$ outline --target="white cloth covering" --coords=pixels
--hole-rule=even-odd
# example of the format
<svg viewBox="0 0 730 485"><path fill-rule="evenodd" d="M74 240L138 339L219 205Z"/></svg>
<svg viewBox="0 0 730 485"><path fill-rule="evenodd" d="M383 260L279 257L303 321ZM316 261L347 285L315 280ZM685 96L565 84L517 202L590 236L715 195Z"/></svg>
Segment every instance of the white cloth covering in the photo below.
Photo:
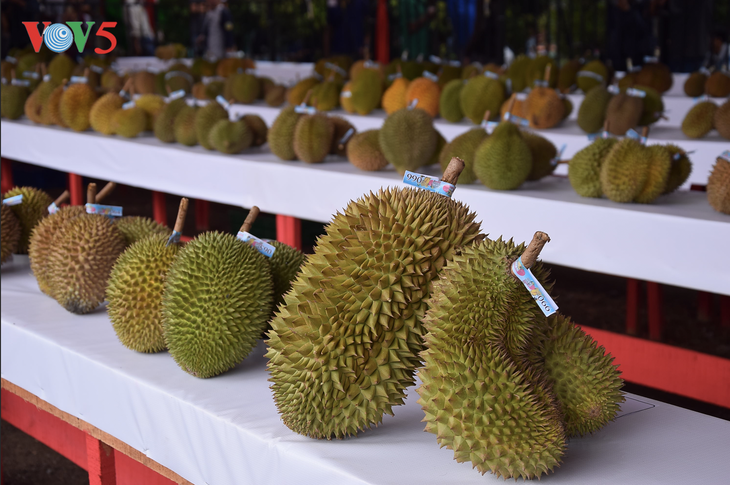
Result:
<svg viewBox="0 0 730 485"><path fill-rule="evenodd" d="M679 192L660 198L654 205L620 204L604 199L589 199L578 196L565 178L549 177L512 191L493 191L478 183L458 186L453 198L466 202L482 222L482 230L494 238L501 235L528 242L536 230L546 231L552 239L540 255L545 261L571 267L730 295L730 259L711 256L730 239L730 216L715 212L708 204L705 192ZM150 135L130 140L91 132L79 133L64 129L3 120L0 126L2 130L2 157L153 190L245 207L257 205L262 211L326 223L351 200L382 187L403 186L401 177L391 168L378 172L362 172L340 157L331 156L322 164L281 161L264 147L233 156L201 148L162 143ZM419 171L439 176L438 168L430 167Z"/></svg>
<svg viewBox="0 0 730 485"><path fill-rule="evenodd" d="M491 474L482 476L468 465L455 462L451 450L439 448L434 435L423 432L422 414L414 388L409 389L405 406L394 407L395 417L386 416L381 426L346 440L317 441L292 433L280 420L268 385L263 343L243 363L224 375L202 381L180 370L168 353L139 354L121 346L103 308L85 316L73 315L39 291L25 256L17 256L1 270L2 377L61 409L118 438L195 484L316 484L320 485L411 484L431 485L505 483ZM642 397L629 395L619 418L594 435L570 441L563 465L542 481L566 484L724 483L727 477L726 459L730 444L730 423Z"/></svg>

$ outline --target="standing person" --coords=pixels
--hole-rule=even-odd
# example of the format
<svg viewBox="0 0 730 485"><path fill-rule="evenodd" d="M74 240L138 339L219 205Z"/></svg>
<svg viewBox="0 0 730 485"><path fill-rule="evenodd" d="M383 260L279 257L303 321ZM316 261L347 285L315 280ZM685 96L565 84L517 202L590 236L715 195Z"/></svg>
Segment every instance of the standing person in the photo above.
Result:
<svg viewBox="0 0 730 485"><path fill-rule="evenodd" d="M203 26L206 13L206 5L204 0L192 0L190 4L190 16L191 38L195 57L200 57L204 54L205 46L202 41L198 40L203 33Z"/></svg>
<svg viewBox="0 0 730 485"><path fill-rule="evenodd" d="M712 67L716 70L728 69L730 66L730 47L728 43L728 37L725 31L717 29L713 35L710 44L710 48L707 53L703 65L708 68Z"/></svg>
<svg viewBox="0 0 730 485"><path fill-rule="evenodd" d="M419 56L426 57L429 55L429 31L428 26L431 20L436 16L437 10L432 0L399 0L399 7L400 28L402 49L408 52L409 58L414 59Z"/></svg>
<svg viewBox="0 0 730 485"><path fill-rule="evenodd" d="M153 55L154 51L154 37L151 29L147 12L144 7L135 0L126 0L125 11L125 21L128 27L128 34L131 38L131 43L133 54L145 56Z"/></svg>
<svg viewBox="0 0 730 485"><path fill-rule="evenodd" d="M206 55L218 58L223 58L226 51L235 51L233 33L233 24L231 12L227 7L224 0L208 0L209 9L205 16L203 23L202 33L199 39L204 42Z"/></svg>

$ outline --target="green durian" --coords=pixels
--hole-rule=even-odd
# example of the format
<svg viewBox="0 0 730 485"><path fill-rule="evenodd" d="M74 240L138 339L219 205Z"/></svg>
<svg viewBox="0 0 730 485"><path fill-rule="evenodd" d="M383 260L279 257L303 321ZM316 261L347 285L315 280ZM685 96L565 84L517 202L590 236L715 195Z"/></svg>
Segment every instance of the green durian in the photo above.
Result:
<svg viewBox="0 0 730 485"><path fill-rule="evenodd" d="M66 88L61 97L59 107L60 115L65 125L70 128L76 131L86 131L90 126L90 113L93 106L97 99L96 93L90 85L85 83L79 83L70 85Z"/></svg>
<svg viewBox="0 0 730 485"><path fill-rule="evenodd" d="M299 118L294 131L293 148L297 158L307 163L317 163L322 162L330 150L334 133L334 126L327 116L321 113L317 113L312 115L305 115Z"/></svg>
<svg viewBox="0 0 730 485"><path fill-rule="evenodd" d="M495 129L493 133L480 144L475 153L474 158L473 171L477 178L488 188L496 190L512 190L517 188L526 180L532 169L532 155L529 147L524 140L518 127L511 122L502 122Z"/></svg>
<svg viewBox="0 0 730 485"><path fill-rule="evenodd" d="M682 131L688 138L701 138L707 135L714 127L714 119L715 113L718 107L713 101L703 101L696 104L689 110L684 119L681 126Z"/></svg>
<svg viewBox="0 0 730 485"><path fill-rule="evenodd" d="M209 133L208 138L209 144L215 149L223 153L230 154L236 154L250 147L254 136L252 131L244 120L234 121L223 119L215 123Z"/></svg>
<svg viewBox="0 0 730 485"><path fill-rule="evenodd" d="M534 58L527 68L526 73L526 83L528 88L535 88L535 81L544 81L547 66L550 66L550 76L547 88L555 88L557 84L559 72L555 61L549 57L544 55L541 55Z"/></svg>
<svg viewBox="0 0 730 485"><path fill-rule="evenodd" d="M118 135L128 138L132 138L136 137L145 130L148 125L148 113L142 108L134 105L126 109L120 109L115 112L112 117L112 124L114 132Z"/></svg>
<svg viewBox="0 0 730 485"><path fill-rule="evenodd" d="M451 122L458 122L462 120L464 116L461 105L460 95L465 83L460 79L456 79L447 83L442 90L439 102L439 113L441 117Z"/></svg>
<svg viewBox="0 0 730 485"><path fill-rule="evenodd" d="M231 83L231 96L238 102L248 104L253 103L259 96L261 89L260 81L252 74L239 73L241 74L235 74L226 80Z"/></svg>
<svg viewBox="0 0 730 485"><path fill-rule="evenodd" d="M597 59L586 64L578 71L577 78L577 86L586 94L596 86L601 85L605 87L608 83L608 70L602 62Z"/></svg>
<svg viewBox="0 0 730 485"><path fill-rule="evenodd" d="M481 123L487 110L491 112L490 119L498 119L501 106L506 98L506 92L504 86L501 81L489 78L485 76L475 76L467 81L460 94L461 109L466 117L476 124Z"/></svg>
<svg viewBox="0 0 730 485"><path fill-rule="evenodd" d="M570 93L577 85L577 74L582 64L577 58L566 62L562 65L559 71L558 76L557 89L562 93Z"/></svg>
<svg viewBox="0 0 730 485"><path fill-rule="evenodd" d="M474 128L458 136L446 145L439 155L439 161L442 172L445 172L448 165L453 157L459 157L464 161L465 167L461 173L458 180L458 184L470 184L476 181L477 178L473 171L474 158L476 150L479 146L488 136L487 132L482 128Z"/></svg>
<svg viewBox="0 0 730 485"><path fill-rule="evenodd" d="M197 116L198 108L195 106L185 106L183 108L175 119L173 127L174 138L176 142L186 146L193 146L198 144L195 120Z"/></svg>
<svg viewBox="0 0 730 485"><path fill-rule="evenodd" d="M555 171L558 162L555 158L557 155L557 149L551 141L534 132L526 131L522 131L522 135L523 139L528 146L532 156L532 168L526 180L533 181L538 180L551 174Z"/></svg>
<svg viewBox="0 0 730 485"><path fill-rule="evenodd" d="M438 77L438 81L439 87L443 89L448 83L454 80L461 80L461 67L448 64L443 64L445 65L441 65L440 70Z"/></svg>
<svg viewBox="0 0 730 485"><path fill-rule="evenodd" d="M665 190L664 190L663 194L668 194L673 192L686 182L692 170L692 164L684 150L677 146L672 144L667 144L665 146L672 156L672 162Z"/></svg>
<svg viewBox="0 0 730 485"><path fill-rule="evenodd" d="M273 308L275 311L284 300L284 296L291 288L293 282L299 273L302 265L306 259L306 255L297 249L278 241L269 241L276 249L272 257L268 259L271 272L273 287Z"/></svg>
<svg viewBox="0 0 730 485"><path fill-rule="evenodd" d="M608 105L612 98L612 94L602 85L597 85L587 92L578 110L577 121L578 126L586 133L594 133L599 131L603 127L606 117L606 112Z"/></svg>
<svg viewBox="0 0 730 485"><path fill-rule="evenodd" d="M112 119L115 113L120 110L125 102L124 98L116 92L110 92L100 97L93 105L89 113L89 119L90 125L93 130L106 135L114 134L114 125Z"/></svg>
<svg viewBox="0 0 730 485"><path fill-rule="evenodd" d="M532 61L531 59L524 55L519 55L511 63L507 72L507 78L509 79L510 91L514 93L523 91L527 87L527 71ZM491 113L495 113L493 109Z"/></svg>
<svg viewBox="0 0 730 485"><path fill-rule="evenodd" d="M267 139L271 152L283 160L296 160L297 156L293 146L295 129L299 119L302 115L296 112L294 106L290 106L281 110L268 132Z"/></svg>
<svg viewBox="0 0 730 485"><path fill-rule="evenodd" d="M48 206L53 202L49 195L44 191L33 187L15 187L2 195L4 199L19 195L23 195L22 203L10 207L13 213L17 218L20 224L21 230L20 238L17 249L17 254L27 254L31 235L34 228L42 219L48 215Z"/></svg>
<svg viewBox="0 0 730 485"><path fill-rule="evenodd" d="M170 354L184 371L196 377L205 378L220 374L240 363L256 345L256 340L264 330L272 310L273 301L272 278L269 264L264 256L251 246L240 241L232 235L208 231L198 236L182 248L170 267L165 284L162 306L164 339Z"/></svg>
<svg viewBox="0 0 730 485"><path fill-rule="evenodd" d="M602 193L611 200L624 203L633 201L641 192L647 181L649 170L649 160L646 147L634 139L625 138L615 143L606 156L601 167L600 177Z"/></svg>
<svg viewBox="0 0 730 485"><path fill-rule="evenodd" d="M154 94L143 94L135 100L136 106L145 110L148 116L147 119L147 126L145 127L145 131L153 131L155 122L159 114L166 105L164 98Z"/></svg>
<svg viewBox="0 0 730 485"><path fill-rule="evenodd" d="M212 100L216 99L217 95L222 95L224 90L224 81L212 81L206 85L205 84L204 93L206 98Z"/></svg>
<svg viewBox="0 0 730 485"><path fill-rule="evenodd" d="M423 166L428 166L438 164L440 155L447 143L446 139L443 136L438 130L435 130L436 134L436 146L432 155L430 158Z"/></svg>
<svg viewBox="0 0 730 485"><path fill-rule="evenodd" d="M64 79L69 80L77 64L68 56L62 53L55 55L48 65L48 72L55 83L60 84ZM113 72L112 70L107 72Z"/></svg>
<svg viewBox="0 0 730 485"><path fill-rule="evenodd" d="M163 74L164 84L164 89L161 93L158 89L158 94L173 93L181 90L188 94L192 92L193 83L191 82L192 78L186 73L177 69L173 70L169 70L167 73Z"/></svg>
<svg viewBox="0 0 730 485"><path fill-rule="evenodd" d="M606 157L617 141L615 138L610 137L608 138L598 138L589 145L576 153L570 161L568 165L568 178L574 190L582 197L587 197L600 198L603 194L600 179L601 167Z"/></svg>
<svg viewBox="0 0 730 485"><path fill-rule="evenodd" d="M0 112L3 118L13 119L12 120L20 118L24 113L25 103L29 93L28 89L23 86L12 84L2 84L0 91Z"/></svg>
<svg viewBox="0 0 730 485"><path fill-rule="evenodd" d="M124 82L124 78L112 70L105 70L100 79L100 85L103 91L110 92L116 92L120 91L123 87Z"/></svg>
<svg viewBox="0 0 730 485"><path fill-rule="evenodd" d="M172 231L167 226L147 217L137 216L124 216L114 221L115 226L120 230L125 242L125 247L131 246L134 243L152 235L160 235L168 237Z"/></svg>
<svg viewBox="0 0 730 485"><path fill-rule="evenodd" d="M214 150L213 146L209 143L209 135L212 128L219 120L226 120L229 118L227 110L216 101L212 101L205 106L199 109L195 118L195 129L197 137L197 142L203 147L209 150Z"/></svg>
<svg viewBox="0 0 730 485"><path fill-rule="evenodd" d="M672 154L665 146L658 145L647 146L645 150L647 161L647 176L646 181L642 189L635 197L633 201L639 203L651 203L666 190L672 162Z"/></svg>
<svg viewBox="0 0 730 485"><path fill-rule="evenodd" d="M154 135L161 141L167 143L175 142L174 127L175 119L179 114L187 105L187 104L184 98L179 98L166 103L165 105L157 116L154 122Z"/></svg>
<svg viewBox="0 0 730 485"><path fill-rule="evenodd" d="M635 89L645 92L646 96L643 98L643 108L641 116L638 122L638 126L648 126L658 121L662 117L664 110L664 104L660 93L653 88L641 86L635 86Z"/></svg>
<svg viewBox="0 0 730 485"><path fill-rule="evenodd" d="M0 264L5 263L17 250L21 235L21 228L20 223L9 206L4 204L0 204Z"/></svg>
<svg viewBox="0 0 730 485"><path fill-rule="evenodd" d="M433 126L433 120L427 112L418 108L403 108L388 116L379 131L379 141L381 150L387 160L403 175L406 171L413 171L426 164L432 157L437 145L437 133Z"/></svg>
<svg viewBox="0 0 730 485"><path fill-rule="evenodd" d="M361 115L366 115L379 106L382 95L382 80L378 71L371 69L363 69L359 76L351 82L350 89L352 94L351 98L351 102L355 112Z"/></svg>
<svg viewBox="0 0 730 485"><path fill-rule="evenodd" d="M330 79L314 87L311 99L311 105L315 107L318 111L330 111L338 108L340 104L339 100L342 84Z"/></svg>
<svg viewBox="0 0 730 485"><path fill-rule="evenodd" d="M253 135L251 146L256 147L263 145L267 140L268 128L264 120L260 116L253 114L247 114L242 117L242 119L248 126Z"/></svg>

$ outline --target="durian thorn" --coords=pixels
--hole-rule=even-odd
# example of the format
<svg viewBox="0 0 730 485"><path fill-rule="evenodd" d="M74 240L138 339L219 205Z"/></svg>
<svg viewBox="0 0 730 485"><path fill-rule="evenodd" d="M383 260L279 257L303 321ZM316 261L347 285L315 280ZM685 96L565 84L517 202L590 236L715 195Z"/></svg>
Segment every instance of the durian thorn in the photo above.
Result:
<svg viewBox="0 0 730 485"><path fill-rule="evenodd" d="M249 212L245 220L240 229L240 232L249 232L252 226L259 214L260 210L257 206L253 206Z"/></svg>
<svg viewBox="0 0 730 485"><path fill-rule="evenodd" d="M87 80L87 84L88 83L90 70L87 66L84 70L84 76Z"/></svg>
<svg viewBox="0 0 730 485"><path fill-rule="evenodd" d="M117 184L114 182L108 182L102 189L102 190L97 193L95 198L96 202L97 203L101 202L101 200L105 198L116 188Z"/></svg>
<svg viewBox="0 0 730 485"><path fill-rule="evenodd" d="M54 203L57 207L59 206L67 200L68 200L70 196L70 192L66 189L54 202Z"/></svg>
<svg viewBox="0 0 730 485"><path fill-rule="evenodd" d="M537 230L534 235L532 240L521 256L522 262L526 269L530 269L535 263L542 249L546 243L550 241L548 234Z"/></svg>
<svg viewBox="0 0 730 485"><path fill-rule="evenodd" d="M544 81L549 83L551 71L551 64L548 63L545 68Z"/></svg>
<svg viewBox="0 0 730 485"><path fill-rule="evenodd" d="M456 186L459 176L465 167L465 162L461 158L457 157L453 157L449 163L443 175L442 181Z"/></svg>
<svg viewBox="0 0 730 485"><path fill-rule="evenodd" d="M180 202L179 208L175 224L173 229L175 232L182 233L187 212L188 208L189 199L183 197Z"/></svg>
<svg viewBox="0 0 730 485"><path fill-rule="evenodd" d="M94 204L96 203L96 199L97 189L96 183L91 183L88 185L87 192L87 203L90 204Z"/></svg>

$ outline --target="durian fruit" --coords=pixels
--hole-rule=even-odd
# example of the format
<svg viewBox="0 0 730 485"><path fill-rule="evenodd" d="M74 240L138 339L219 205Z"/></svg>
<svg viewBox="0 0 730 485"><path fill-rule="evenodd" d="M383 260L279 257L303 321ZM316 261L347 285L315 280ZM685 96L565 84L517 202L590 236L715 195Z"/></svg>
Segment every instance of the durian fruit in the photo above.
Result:
<svg viewBox="0 0 730 485"><path fill-rule="evenodd" d="M17 249L17 254L27 254L31 232L34 228L42 219L48 215L48 206L51 204L52 200L46 192L32 187L16 187L3 194L3 199L19 195L23 195L22 203L15 205L9 207L20 222L21 233Z"/></svg>
<svg viewBox="0 0 730 485"><path fill-rule="evenodd" d="M495 119L506 96L505 88L501 81L482 76L475 76L467 81L461 92L460 98L461 106L464 115L474 123L479 124L482 120L486 111L490 111Z"/></svg>
<svg viewBox="0 0 730 485"><path fill-rule="evenodd" d="M389 115L398 110L406 107L407 106L405 94L411 81L402 76L396 78L384 93L382 99L382 106L385 112Z"/></svg>
<svg viewBox="0 0 730 485"><path fill-rule="evenodd" d="M256 345L256 340L266 327L273 305L273 287L270 265L266 258L250 245L242 242L234 236L217 232L208 232L198 236L183 247L173 262L167 275L162 305L164 339L171 356L184 371L199 378L208 378L222 373L241 362Z"/></svg>
<svg viewBox="0 0 730 485"><path fill-rule="evenodd" d="M103 302L108 278L115 261L125 248L124 238L114 223L107 217L97 214L89 214L83 213L69 220L59 227L54 238L54 249L50 252L47 266L48 282L54 299L69 312L80 314L91 312ZM89 203L94 203L94 194L90 191Z"/></svg>
<svg viewBox="0 0 730 485"><path fill-rule="evenodd" d="M708 96L715 97L725 97L730 96L730 72L726 71L714 71L707 79L705 86L705 92Z"/></svg>
<svg viewBox="0 0 730 485"><path fill-rule="evenodd" d="M60 84L51 79L41 82L39 85L28 97L25 102L24 109L26 117L35 123L43 123L43 108L53 92Z"/></svg>
<svg viewBox="0 0 730 485"><path fill-rule="evenodd" d="M666 188L672 164L672 154L666 147L659 145L652 145L647 147L645 151L647 160L647 177L643 187L633 201L639 203L651 203L658 197L663 194Z"/></svg>
<svg viewBox="0 0 730 485"><path fill-rule="evenodd" d="M28 89L24 86L17 85L12 82L8 84L2 84L0 91L0 113L3 118L12 119L12 120L20 118L24 113L26 99L29 95Z"/></svg>
<svg viewBox="0 0 730 485"><path fill-rule="evenodd" d="M312 105L319 111L330 111L338 108L340 103L339 98L342 87L341 83L335 80L331 75L330 79L316 86L315 87L312 96Z"/></svg>
<svg viewBox="0 0 730 485"><path fill-rule="evenodd" d="M226 120L229 118L227 110L216 101L213 101L198 110L195 120L195 129L197 137L197 141L200 145L209 150L213 150L214 149L209 140L209 135L212 128L219 120Z"/></svg>
<svg viewBox="0 0 730 485"><path fill-rule="evenodd" d="M577 87L587 94L590 90L596 86L601 85L605 87L608 83L608 70L602 62L598 60L596 60L586 63L578 72L577 77Z"/></svg>
<svg viewBox="0 0 730 485"><path fill-rule="evenodd" d="M261 88L260 81L252 74L241 73L232 75L225 81L230 84L232 97L238 102L248 104L254 102L259 96Z"/></svg>
<svg viewBox="0 0 730 485"><path fill-rule="evenodd" d="M265 100L265 95L277 84L271 78L267 77L260 77L258 78L261 87L258 99Z"/></svg>
<svg viewBox="0 0 730 485"><path fill-rule="evenodd" d="M523 139L528 146L532 156L532 168L526 180L533 181L538 180L553 173L557 166L558 160L555 159L558 153L554 144L546 138L536 133L528 131L522 131L522 135Z"/></svg>
<svg viewBox="0 0 730 485"><path fill-rule="evenodd" d="M294 130L293 148L297 158L307 163L321 163L330 151L334 132L334 125L326 115L321 113L317 113L310 115L305 115L299 118Z"/></svg>
<svg viewBox="0 0 730 485"><path fill-rule="evenodd" d="M649 175L649 155L645 146L632 138L625 138L616 142L605 158L601 167L600 180L603 194L611 200L623 203L631 202L639 195L645 186Z"/></svg>
<svg viewBox="0 0 730 485"><path fill-rule="evenodd" d="M432 155L429 160L425 162L423 166L435 165L439 163L440 154L446 146L447 142L441 133L436 129L436 147Z"/></svg>
<svg viewBox="0 0 730 485"><path fill-rule="evenodd" d="M403 402L406 388L414 383L414 371L421 364L417 354L423 349L421 320L432 283L454 255L481 238L474 214L462 203L424 190L398 187L365 195L336 214L305 263L271 323L267 355L273 394L284 424L297 433L319 439L342 438L379 424L384 414ZM444 177L444 181L454 184L460 172L454 166Z"/></svg>
<svg viewBox="0 0 730 485"><path fill-rule="evenodd" d="M568 178L574 190L582 197L587 197L600 198L603 194L600 179L601 167L606 157L617 141L616 138L608 137L610 138L597 138L589 145L577 152L570 161L568 165Z"/></svg>
<svg viewBox="0 0 730 485"><path fill-rule="evenodd" d="M685 151L676 145L668 144L664 147L670 152L672 163L666 185L663 194L668 194L673 192L683 185L689 177L692 170L692 165Z"/></svg>
<svg viewBox="0 0 730 485"><path fill-rule="evenodd" d="M198 142L195 124L198 108L195 106L185 106L179 113L174 122L173 127L173 133L176 142L186 146L192 146L197 145Z"/></svg>
<svg viewBox="0 0 730 485"><path fill-rule="evenodd" d="M86 131L90 126L90 112L97 98L96 92L88 83L78 83L68 86L63 93L60 100L59 109L61 117L65 125L76 131Z"/></svg>
<svg viewBox="0 0 730 485"><path fill-rule="evenodd" d="M474 158L476 150L482 142L489 136L483 128L474 128L456 137L446 145L439 155L439 163L442 171L445 172L452 158L457 157L464 161L465 167L457 180L460 185L470 184L476 181L477 178L473 171Z"/></svg>
<svg viewBox="0 0 730 485"><path fill-rule="evenodd" d="M295 84L287 93L287 100L289 104L293 106L301 104L309 91L316 86L320 82L314 77L310 77L302 80Z"/></svg>
<svg viewBox="0 0 730 485"><path fill-rule="evenodd" d="M41 111L41 122L46 125L54 124L62 127L66 127L60 115L60 100L64 92L64 87L65 83L58 86L52 91L47 100L43 105Z"/></svg>
<svg viewBox="0 0 730 485"><path fill-rule="evenodd" d="M501 120L505 119L505 116L508 111L511 115L516 116L520 118L526 119L527 113L526 115L525 104L526 99L523 93L520 97L517 93L513 93L510 97L503 102L500 108L500 115L499 119ZM520 98L521 96L523 99L522 101Z"/></svg>
<svg viewBox="0 0 730 485"><path fill-rule="evenodd" d="M545 360L544 367L553 385L553 389L558 401L567 436L580 436L594 433L616 418L621 403L625 400L621 389L623 385L619 370L613 364L614 358L601 346L568 318L557 313L549 318L547 337L545 344Z"/></svg>
<svg viewBox="0 0 730 485"><path fill-rule="evenodd" d="M413 171L426 164L433 155L437 144L437 133L433 126L433 120L427 112L419 108L404 108L388 116L379 131L379 141L381 150L385 157L396 169L399 173L403 174L407 171Z"/></svg>
<svg viewBox="0 0 730 485"><path fill-rule="evenodd" d="M564 111L565 107L561 98L557 91L549 87L545 87L535 86L530 92L525 102L526 117L531 127L539 129L546 129L554 127L564 119ZM545 72L546 81L550 77L551 69L549 63Z"/></svg>
<svg viewBox="0 0 730 485"><path fill-rule="evenodd" d="M368 130L353 135L347 146L347 158L354 166L362 170L369 171L375 171L380 170L385 167L388 163L380 148L379 135L379 130Z"/></svg>
<svg viewBox="0 0 730 485"><path fill-rule="evenodd" d="M121 109L126 100L117 92L109 92L100 97L93 105L89 113L89 121L90 125L93 130L106 135L110 135L115 133L112 119L115 113Z"/></svg>
<svg viewBox="0 0 730 485"><path fill-rule="evenodd" d="M364 69L357 78L351 81L350 86L351 97L350 98L351 106L357 114L364 115L368 114L379 106L382 94L382 81L378 71L371 69Z"/></svg>
<svg viewBox="0 0 730 485"><path fill-rule="evenodd" d="M147 125L144 131L153 131L154 127L154 123L160 113L166 105L164 98L155 94L143 94L135 100L136 106L145 110L148 116L147 119Z"/></svg>
<svg viewBox="0 0 730 485"><path fill-rule="evenodd" d="M507 72L507 77L509 80L511 86L511 92L515 93L523 91L527 87L527 71L531 63L531 59L524 55L518 55L510 65ZM496 113L496 109L491 109L492 113Z"/></svg>
<svg viewBox="0 0 730 485"><path fill-rule="evenodd" d="M171 231L167 226L147 217L137 216L125 216L113 221L116 227L120 230L125 242L125 247L128 247L145 238L154 235L169 236Z"/></svg>
<svg viewBox="0 0 730 485"><path fill-rule="evenodd" d="M613 96L603 85L597 85L590 90L585 96L578 110L577 123L582 130L587 133L594 133L599 131L604 124L607 108Z"/></svg>
<svg viewBox="0 0 730 485"><path fill-rule="evenodd" d="M106 92L118 91L121 90L125 82L124 78L112 70L108 69L101 74L100 83L101 89Z"/></svg>
<svg viewBox="0 0 730 485"><path fill-rule="evenodd" d="M695 104L687 113L681 125L682 132L689 138L701 138L707 135L714 127L714 119L716 111L718 107L713 101L704 101Z"/></svg>
<svg viewBox="0 0 730 485"><path fill-rule="evenodd" d="M232 121L224 119L216 122L211 129L208 136L208 143L215 149L223 153L230 154L236 154L250 147L254 137L253 132L244 120Z"/></svg>
<svg viewBox="0 0 730 485"><path fill-rule="evenodd" d="M297 113L294 106L289 106L281 110L268 132L267 139L269 147L272 153L283 160L297 160L297 155L294 149L294 133L301 114Z"/></svg>
<svg viewBox="0 0 730 485"><path fill-rule="evenodd" d="M719 212L730 215L730 162L725 159L718 157L716 162L709 177L707 185L707 191L708 201L711 207Z"/></svg>
<svg viewBox="0 0 730 485"><path fill-rule="evenodd" d="M643 107L641 116L638 122L638 126L648 126L658 121L662 117L664 110L664 104L660 93L651 87L641 86L635 86L634 88L647 94L643 99Z"/></svg>
<svg viewBox="0 0 730 485"><path fill-rule="evenodd" d="M541 55L534 58L527 68L526 73L526 86L532 89L536 87L536 81L547 81L548 85L544 87L553 88L557 87L558 74L558 70L554 60L549 57L544 55ZM545 78L547 74L547 80Z"/></svg>
<svg viewBox="0 0 730 485"><path fill-rule="evenodd" d="M20 223L9 206L0 203L0 264L5 263L13 253L17 252L18 245L21 235L21 228Z"/></svg>
<svg viewBox="0 0 730 485"><path fill-rule="evenodd" d="M730 139L730 100L726 101L716 109L713 122L715 128L723 138Z"/></svg>
<svg viewBox="0 0 730 485"><path fill-rule="evenodd" d="M252 59L244 58L226 58L220 60L217 64L215 74L217 76L227 78L240 70L244 71L247 69L255 69L255 63Z"/></svg>
<svg viewBox="0 0 730 485"><path fill-rule="evenodd" d="M518 127L511 122L503 122L496 127L493 133L480 144L475 153L474 158L473 171L477 178L488 188L496 190L512 190L517 188L526 180L532 169L532 156L529 146L524 140Z"/></svg>
<svg viewBox="0 0 730 485"><path fill-rule="evenodd" d="M145 130L148 124L148 116L145 110L135 105L125 109L120 109L115 112L112 117L112 124L114 132L118 135L128 138L132 138L136 137Z"/></svg>
<svg viewBox="0 0 730 485"><path fill-rule="evenodd" d="M155 76L153 73L146 71L139 71L132 74L131 77L135 91L136 92L143 95L148 94L155 94Z"/></svg>
<svg viewBox="0 0 730 485"><path fill-rule="evenodd" d="M609 124L609 132L615 135L624 136L628 130L636 127L641 117L643 109L643 102L641 98L624 93L619 93L611 98L606 109L606 120Z"/></svg>
<svg viewBox="0 0 730 485"><path fill-rule="evenodd" d="M286 88L280 85L276 85L271 88L265 95L265 101L268 106L275 107L281 106L286 100Z"/></svg>
<svg viewBox="0 0 730 485"><path fill-rule="evenodd" d="M174 66L163 75L164 83L164 92L170 93L182 90L187 94L191 93L193 84L193 80L191 76L184 71L179 70Z"/></svg>
<svg viewBox="0 0 730 485"><path fill-rule="evenodd" d="M184 98L177 98L165 104L165 105L158 115L154 122L154 136L162 142L169 143L175 142L174 127L175 119L179 114L187 105L187 104Z"/></svg>
<svg viewBox="0 0 730 485"><path fill-rule="evenodd" d="M224 81L212 81L204 86L204 91L205 99L209 99L211 100L215 99L218 95L222 95L224 90Z"/></svg>
<svg viewBox="0 0 730 485"><path fill-rule="evenodd" d="M698 97L705 94L705 87L707 76L701 72L695 72L690 74L686 80L684 86L684 91L687 96L694 97Z"/></svg>
<svg viewBox="0 0 730 485"><path fill-rule="evenodd" d="M651 87L660 93L664 93L670 89L673 83L673 76L671 71L668 66L662 63L652 62L643 65L641 70L636 74L636 84Z"/></svg>
<svg viewBox="0 0 730 485"><path fill-rule="evenodd" d="M564 107L563 120L567 119L569 117L572 112L574 108L573 104L569 97L563 95L562 100Z"/></svg>
<svg viewBox="0 0 730 485"><path fill-rule="evenodd" d="M618 80L618 87L620 91L624 91L629 88L633 87L637 81L637 76L638 72L627 72L622 78Z"/></svg>
<svg viewBox="0 0 730 485"><path fill-rule="evenodd" d="M299 273L302 265L306 259L306 255L297 249L278 241L269 241L276 249L272 257L268 259L271 272L273 287L273 308L275 311L284 300L284 295L291 289L292 285Z"/></svg>
<svg viewBox="0 0 730 485"><path fill-rule="evenodd" d="M343 117L337 116L329 116L334 128L332 143L329 153L334 155L345 156L347 155L347 146L352 139L352 136L356 131L353 125ZM348 139L342 139L351 131Z"/></svg>
<svg viewBox="0 0 730 485"><path fill-rule="evenodd" d="M54 56L48 65L48 74L50 74L51 78L56 84L60 84L65 79L70 79L71 76L77 64L68 56L62 53ZM107 72L113 72L112 70Z"/></svg>
<svg viewBox="0 0 730 485"><path fill-rule="evenodd" d="M257 147L266 143L267 138L268 128L264 120L260 116L253 114L246 114L241 119L247 124L249 129L253 133L253 138L251 144L252 147Z"/></svg>
<svg viewBox="0 0 730 485"><path fill-rule="evenodd" d="M355 113L354 107L352 103L352 99L351 82L347 82L343 87L340 93L340 105L346 112L351 113Z"/></svg>
<svg viewBox="0 0 730 485"><path fill-rule="evenodd" d="M142 239L127 248L118 258L111 271L106 292L108 314L117 337L124 346L138 352L158 352L166 349L163 332L162 315L162 300L167 274L181 247L180 243L169 241L169 235L156 233ZM174 230L181 233L187 210L188 199L182 198Z"/></svg>
<svg viewBox="0 0 730 485"><path fill-rule="evenodd" d="M566 62L562 65L559 71L558 76L557 88L559 92L568 94L577 86L577 74L582 65L579 59L574 59Z"/></svg>
<svg viewBox="0 0 730 485"><path fill-rule="evenodd" d="M451 122L458 122L462 120L464 116L461 106L461 102L460 98L461 92L464 86L464 82L460 79L456 79L447 83L444 87L439 100L439 113L441 117Z"/></svg>
<svg viewBox="0 0 730 485"><path fill-rule="evenodd" d="M426 349L420 353L425 365L417 372L422 384L417 390L420 396L419 402L425 414L426 431L436 434L439 444L453 450L456 462L470 462L481 473L490 472L502 478L539 478L559 466L566 449L566 436L557 402L544 369L539 364L547 322L530 293L512 273L511 263L519 257L549 292L552 285L547 279L547 271L537 260L539 240L550 240L545 233L537 233L529 248L500 239L462 248L434 283L424 320Z"/></svg>
<svg viewBox="0 0 730 485"><path fill-rule="evenodd" d="M479 64L472 63L472 64L465 65L462 69L462 80L467 80L476 75L482 74L482 70Z"/></svg>
<svg viewBox="0 0 730 485"><path fill-rule="evenodd" d="M425 77L419 77L409 83L405 96L406 105L409 106L413 102L417 100L416 106L422 109L428 113L434 118L439 114L440 88L437 82Z"/></svg>

